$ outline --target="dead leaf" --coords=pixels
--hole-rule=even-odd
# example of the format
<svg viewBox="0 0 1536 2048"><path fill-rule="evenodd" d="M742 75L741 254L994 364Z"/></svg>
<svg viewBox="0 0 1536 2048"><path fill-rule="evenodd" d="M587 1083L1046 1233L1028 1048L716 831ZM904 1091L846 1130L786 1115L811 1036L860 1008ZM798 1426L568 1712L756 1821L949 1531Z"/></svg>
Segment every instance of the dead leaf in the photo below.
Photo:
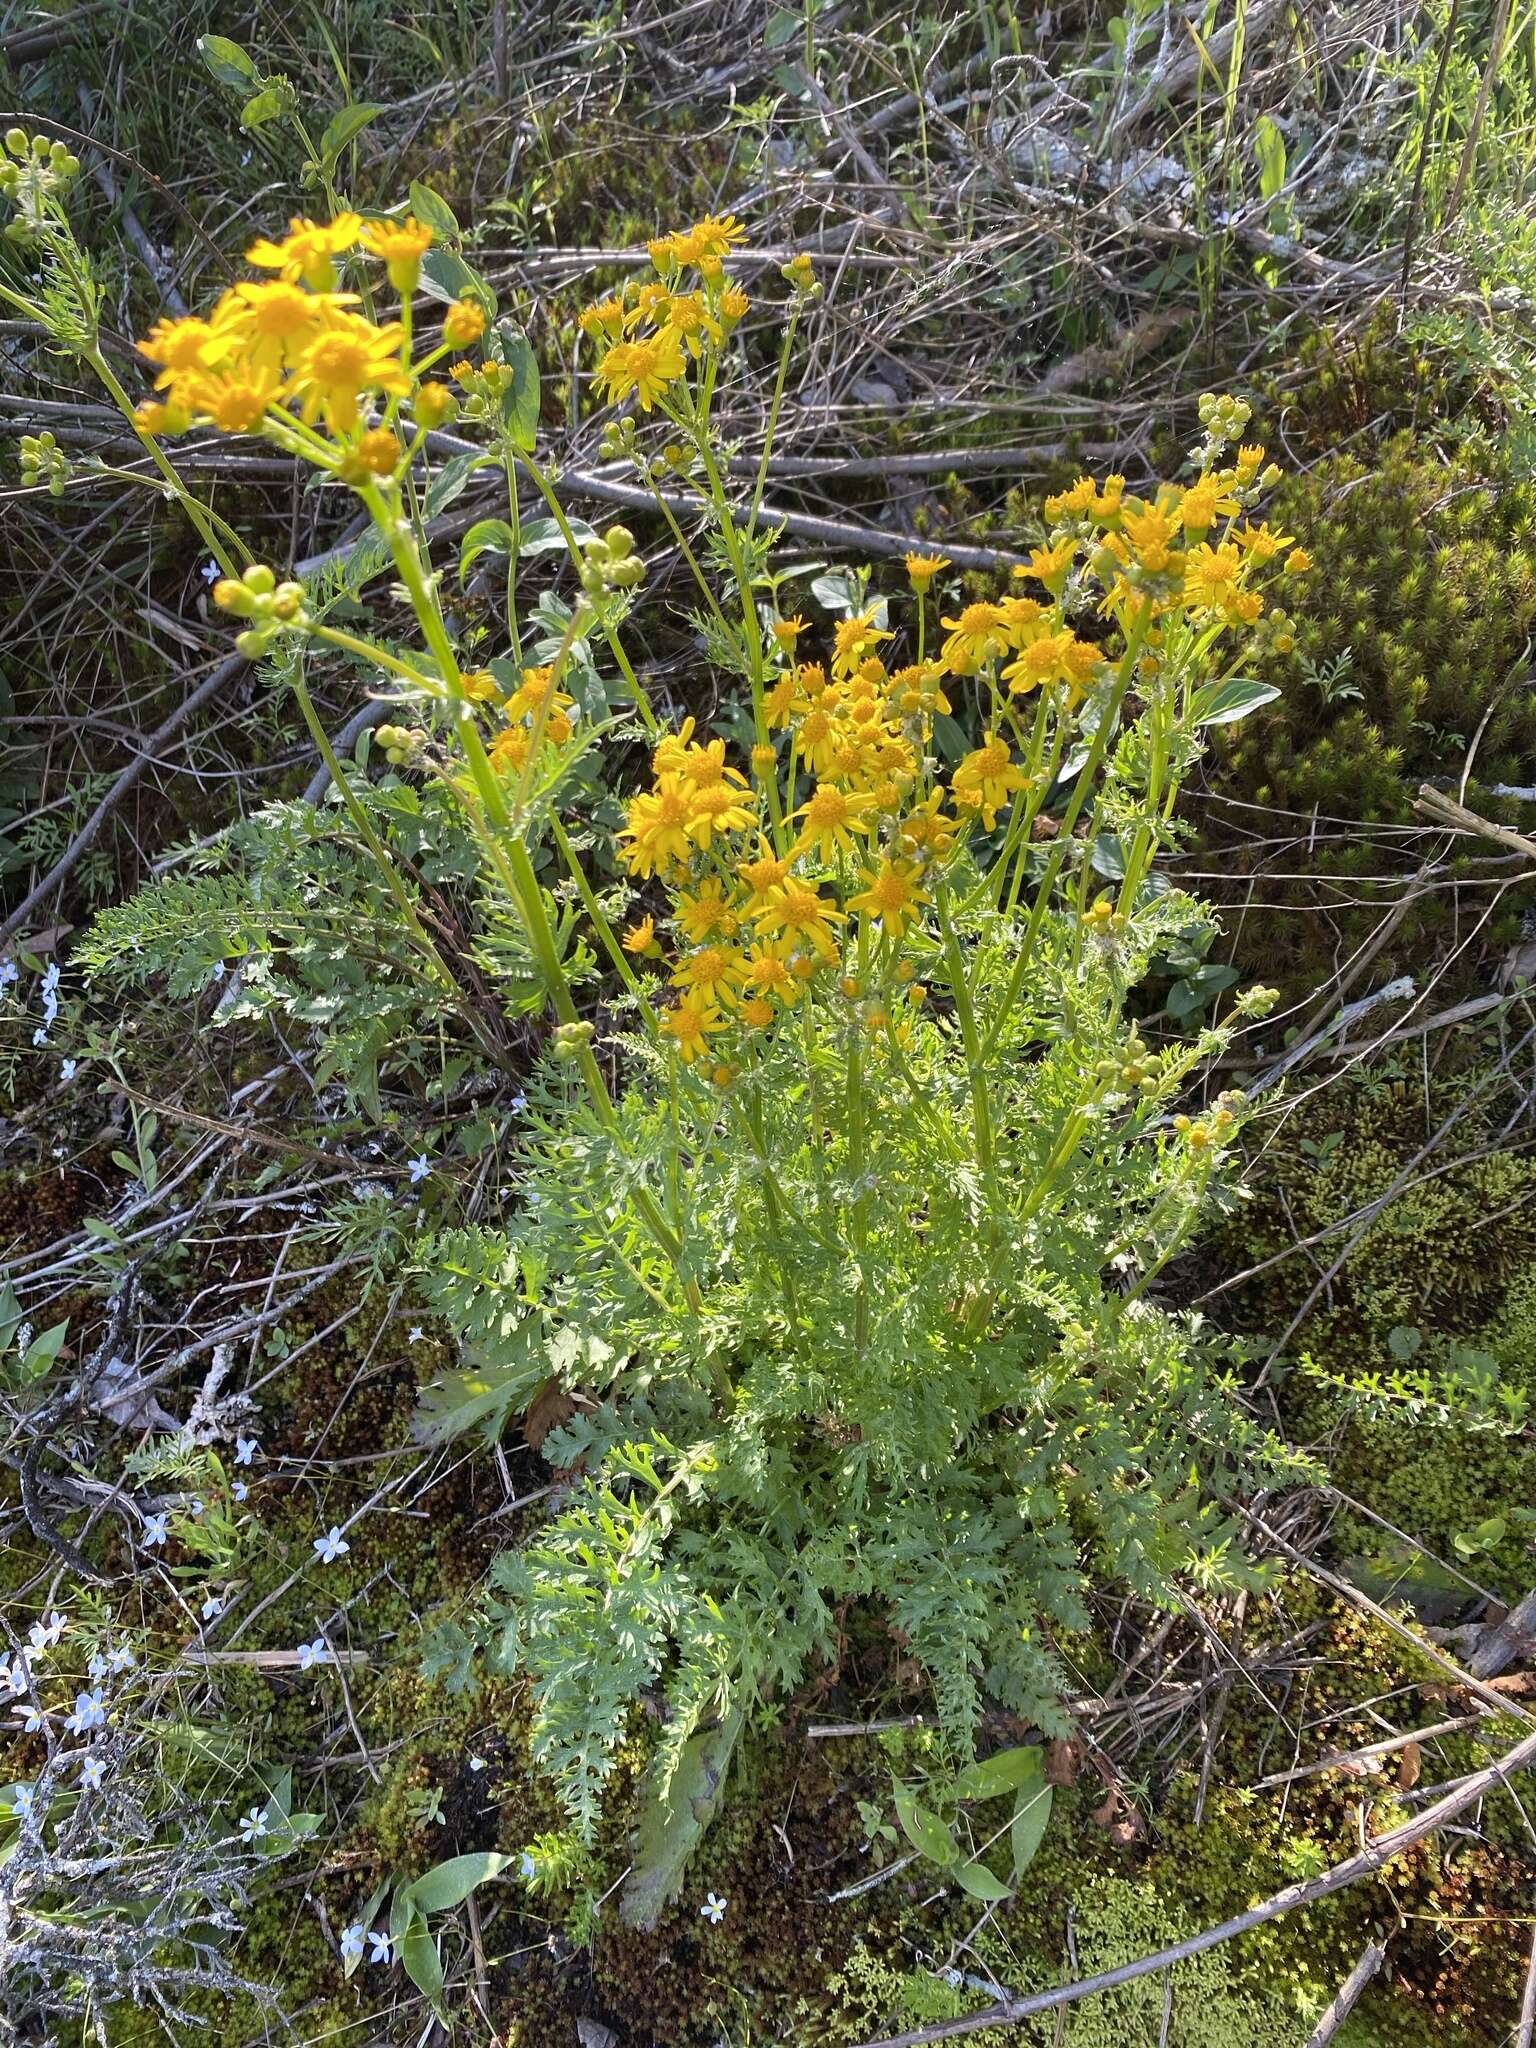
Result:
<svg viewBox="0 0 1536 2048"><path fill-rule="evenodd" d="M1073 1738L1055 1738L1047 1745L1043 1776L1045 1783L1054 1787L1069 1788L1075 1785L1083 1756L1083 1745Z"/></svg>
<svg viewBox="0 0 1536 2048"><path fill-rule="evenodd" d="M1410 1789L1417 1785L1422 1775L1422 1747L1418 1741L1409 1741L1402 1750L1398 1768L1398 1784L1401 1789Z"/></svg>
<svg viewBox="0 0 1536 2048"><path fill-rule="evenodd" d="M553 1430L564 1425L577 1411L578 1403L556 1378L551 1377L540 1387L525 1411L522 1420L522 1429L527 1446L536 1451L541 1450L546 1439Z"/></svg>

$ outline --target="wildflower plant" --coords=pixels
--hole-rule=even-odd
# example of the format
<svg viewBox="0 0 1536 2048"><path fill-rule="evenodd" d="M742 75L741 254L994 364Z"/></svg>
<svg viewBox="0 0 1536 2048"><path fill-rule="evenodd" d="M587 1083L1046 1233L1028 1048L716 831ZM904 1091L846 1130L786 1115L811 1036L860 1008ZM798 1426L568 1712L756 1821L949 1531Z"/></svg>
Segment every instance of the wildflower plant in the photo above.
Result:
<svg viewBox="0 0 1536 2048"><path fill-rule="evenodd" d="M1273 695L1243 673L1265 624L1270 565L1307 563L1258 511L1275 478L1238 399L1208 398L1185 479L1137 493L1121 478L1083 479L1045 503L1045 533L1000 597L946 605L942 556L909 557L904 591L864 595L824 631L784 612L762 497L799 314L818 289L808 257L784 266L787 308L761 459L738 491L716 416L751 306L731 267L742 225L713 217L649 245L650 271L581 313L608 457L629 465L697 584L703 642L737 702L721 731L662 721L627 646L647 567L633 533L573 525L538 454L539 382L533 349L458 253L433 267L430 317L417 298L433 225L342 211L251 247L251 268L206 315L161 320L140 346L156 390L132 415L149 447L192 427L262 437L365 510L413 624L404 642L333 617L322 589L235 556L200 511L242 654L281 661L409 953L468 1047L504 1066L501 1007L547 1018L543 1055L526 1089L519 1181L500 1218L420 1239L422 1284L463 1336L472 1369L427 1397L422 1433L488 1430L550 1390L565 1398L543 1454L569 1476L548 1522L498 1565L470 1635L533 1683L535 1748L586 1842L638 1701L666 1699L649 1792L661 1839L688 1844L690 1775L720 1779L738 1734L833 1660L848 1607L874 1609L928 1677L956 1768L967 1764L987 1696L1049 1730L1064 1727L1059 1636L1089 1626L1094 1591L1118 1584L1156 1602L1243 1576L1223 1496L1288 1457L1248 1416L1214 1340L1155 1300L1157 1279L1216 1192L1245 1107L1235 1094L1185 1115L1179 1098L1230 1027L1153 1047L1136 1026L1136 989L1156 957L1209 922L1158 870L1203 733ZM473 887L519 937L515 975L455 950L380 826L374 784L339 761L303 681L306 660L328 649L357 662L399 710L375 735L400 803L449 808L473 856ZM448 462L506 477L507 519L479 522L463 552L506 555L505 655L470 661L426 536L433 480ZM595 884L568 803L588 754L641 740L650 760ZM563 547L575 587L530 615L518 589L525 485L545 502L539 542ZM703 541L675 513L679 482L700 499ZM576 682L603 667L602 717Z"/></svg>

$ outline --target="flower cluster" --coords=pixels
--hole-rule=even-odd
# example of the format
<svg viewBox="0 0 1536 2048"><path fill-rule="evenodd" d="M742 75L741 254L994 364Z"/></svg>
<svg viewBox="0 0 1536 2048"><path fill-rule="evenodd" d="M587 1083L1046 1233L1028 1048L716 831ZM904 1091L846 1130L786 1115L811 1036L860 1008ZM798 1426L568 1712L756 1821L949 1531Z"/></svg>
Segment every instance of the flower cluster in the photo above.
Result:
<svg viewBox="0 0 1536 2048"><path fill-rule="evenodd" d="M726 275L723 261L746 230L730 215L707 217L686 230L652 241L647 248L656 276L644 282L629 280L615 294L586 308L580 316L581 331L604 348L595 373L598 386L608 403L619 404L633 394L646 413L684 376L689 360L698 361L708 347L720 345L748 311L748 298Z"/></svg>
<svg viewBox="0 0 1536 2048"><path fill-rule="evenodd" d="M1000 857L1019 851L1057 780L1074 737L1108 729L1125 694L1148 689L1174 646L1256 627L1266 608L1255 574L1291 544L1250 514L1272 477L1260 447L1244 446L1223 466L1226 433L1247 424L1242 402L1228 399L1195 481L1139 497L1117 476L1080 480L1045 504L1050 530L1001 598L971 602L943 618L938 655L925 657L928 591L947 565L942 557L911 555L906 564L915 604L913 660L891 667L899 637L884 603L865 607L837 623L823 661L802 658L803 619L775 619L755 709L758 739L743 767L729 762L724 741L695 738L691 721L655 746L650 785L631 801L620 839L630 875L666 890L665 911L650 910L624 938L636 959L663 959L658 916L670 925L672 999L660 1027L687 1063L714 1059L717 1040L733 1052L714 1072L728 1082L741 1041L774 1025L818 978L836 980L868 1029L902 1040L901 1008L925 993L907 936L932 909L958 850L979 833L1004 832ZM980 724L979 742L945 774L935 752L935 720L957 710ZM1085 910L1084 926L1112 940L1125 921L1107 898Z"/></svg>
<svg viewBox="0 0 1536 2048"><path fill-rule="evenodd" d="M249 265L272 275L238 282L223 293L209 316L162 319L138 347L156 371L157 398L140 407L137 422L146 433L178 433L202 421L228 433L261 433L357 487L397 474L408 451L398 420L402 403L409 402L419 434L445 422L457 404L447 387L427 379L426 372L445 356L480 339L486 324L483 308L469 300L448 308L438 344L413 361L412 298L433 230L412 218L366 220L344 212L326 223L295 217L285 239L256 241L246 254ZM381 321L371 316L372 295L338 289L343 258L379 261L399 301L398 319Z"/></svg>

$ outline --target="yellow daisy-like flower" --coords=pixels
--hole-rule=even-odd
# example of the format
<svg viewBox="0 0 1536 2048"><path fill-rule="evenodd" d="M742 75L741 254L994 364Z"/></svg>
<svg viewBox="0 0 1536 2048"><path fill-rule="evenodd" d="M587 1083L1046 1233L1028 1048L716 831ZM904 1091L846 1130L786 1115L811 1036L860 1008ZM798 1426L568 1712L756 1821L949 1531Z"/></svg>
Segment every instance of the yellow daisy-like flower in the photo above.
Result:
<svg viewBox="0 0 1536 2048"><path fill-rule="evenodd" d="M1068 629L1052 634L1043 634L1026 644L1015 659L1003 669L1002 674L1013 695L1023 695L1045 684L1064 683L1077 693L1086 688L1102 658L1097 647L1080 640Z"/></svg>
<svg viewBox="0 0 1536 2048"><path fill-rule="evenodd" d="M483 308L476 301L461 299L449 307L444 317L442 331L444 344L458 348L471 346L483 335L486 325L486 316Z"/></svg>
<svg viewBox="0 0 1536 2048"><path fill-rule="evenodd" d="M1305 549L1298 547L1291 550L1283 565L1283 572L1288 575L1298 575L1308 573L1313 565L1312 559Z"/></svg>
<svg viewBox="0 0 1536 2048"><path fill-rule="evenodd" d="M301 216L290 219L290 234L279 243L263 238L247 249L246 259L253 267L273 269L290 282L301 281L317 291L331 291L336 285L335 259L356 246L363 224L359 215L347 211L325 224Z"/></svg>
<svg viewBox="0 0 1536 2048"><path fill-rule="evenodd" d="M693 944L699 945L715 937L732 938L740 926L740 915L727 898L724 882L712 875L703 881L693 893L679 893L674 908L675 922Z"/></svg>
<svg viewBox="0 0 1536 2048"><path fill-rule="evenodd" d="M1014 765L1007 742L994 732L989 732L983 745L966 756L955 770L951 783L952 796L958 805L979 811L986 829L992 830L998 811L1008 805L1013 794L1026 786L1027 777Z"/></svg>
<svg viewBox="0 0 1536 2048"><path fill-rule="evenodd" d="M390 283L398 293L407 294L414 292L418 281L421 258L433 242L433 229L412 217L400 221L386 220L365 223L360 232L361 245L370 253L384 261Z"/></svg>
<svg viewBox="0 0 1536 2048"><path fill-rule="evenodd" d="M656 941L654 917L647 914L623 933L621 942L625 951L636 957L643 957L660 952Z"/></svg>
<svg viewBox="0 0 1536 2048"><path fill-rule="evenodd" d="M935 860L942 859L952 847L957 825L942 809L944 793L939 788L930 791L917 808L900 821L897 830L898 842L903 852L918 853Z"/></svg>
<svg viewBox="0 0 1536 2048"><path fill-rule="evenodd" d="M693 849L687 830L692 796L678 775L663 775L653 791L635 796L628 806L626 823L617 836L625 845L625 859L631 872L645 877L688 862Z"/></svg>
<svg viewBox="0 0 1536 2048"><path fill-rule="evenodd" d="M1042 582L1054 596L1059 596L1077 549L1076 541L1068 539L1053 545L1035 548L1028 557L1027 573Z"/></svg>
<svg viewBox="0 0 1536 2048"><path fill-rule="evenodd" d="M750 301L746 293L737 286L730 285L721 293L718 304L718 310L721 321L728 328L738 324L750 308Z"/></svg>
<svg viewBox="0 0 1536 2048"><path fill-rule="evenodd" d="M245 362L261 370L277 371L291 367L307 341L333 317L358 302L355 294L307 291L297 283L280 278L270 281L243 281L224 294L214 312L212 324L217 334L229 337Z"/></svg>
<svg viewBox="0 0 1536 2048"><path fill-rule="evenodd" d="M649 412L668 386L683 375L685 367L680 337L672 328L664 328L650 337L614 343L605 353L596 371L596 379L608 403L618 405L632 392L638 397L642 411Z"/></svg>
<svg viewBox="0 0 1536 2048"><path fill-rule="evenodd" d="M752 1031L762 1031L773 1023L776 1013L772 1002L764 996L751 996L745 998L740 1006L739 1015L742 1023Z"/></svg>
<svg viewBox="0 0 1536 2048"><path fill-rule="evenodd" d="M160 374L154 379L154 389L163 392L191 373L211 370L228 351L228 342L206 321L193 317L159 320L147 336L135 346L150 363L161 366Z"/></svg>
<svg viewBox="0 0 1536 2048"><path fill-rule="evenodd" d="M578 318L578 324L585 335L594 342L601 339L616 343L623 337L626 320L626 306L621 296L610 296L583 309Z"/></svg>
<svg viewBox="0 0 1536 2048"><path fill-rule="evenodd" d="M913 588L920 593L927 590L936 576L952 565L948 559L937 555L929 556L909 551L905 557L905 568Z"/></svg>
<svg viewBox="0 0 1536 2048"><path fill-rule="evenodd" d="M1191 608L1216 610L1234 623L1239 616L1238 603L1243 566L1243 555L1233 543L1224 543L1215 549L1205 543L1191 551L1186 559L1182 601Z"/></svg>
<svg viewBox="0 0 1536 2048"><path fill-rule="evenodd" d="M1129 550L1148 572L1157 573L1167 567L1171 544L1178 529L1178 522L1168 511L1156 506L1142 505L1123 511L1119 537L1129 544Z"/></svg>
<svg viewBox="0 0 1536 2048"><path fill-rule="evenodd" d="M786 1006L793 1005L803 992L804 983L795 970L795 943L792 937L784 936L775 939L761 940L746 954L743 966L743 987L748 993L743 1004L743 1016L753 999L772 999Z"/></svg>
<svg viewBox="0 0 1536 2048"><path fill-rule="evenodd" d="M997 606L984 602L975 602L964 607L957 618L943 618L942 623L948 634L942 652L947 667L957 675L974 675L982 665L1007 651L1008 640Z"/></svg>
<svg viewBox="0 0 1536 2048"><path fill-rule="evenodd" d="M773 620L770 629L772 636L778 645L792 652L800 634L807 630L807 621L798 614L787 619Z"/></svg>
<svg viewBox="0 0 1536 2048"><path fill-rule="evenodd" d="M184 394L199 415L207 418L217 431L232 434L248 434L262 421L268 409L279 398L279 380L275 371L264 371L253 366L249 371L238 369L227 375L214 375L187 380Z"/></svg>
<svg viewBox="0 0 1536 2048"><path fill-rule="evenodd" d="M790 874L794 856L780 858L765 847L757 858L739 863L736 869L736 879L748 893L744 907L744 914L756 918L769 906L777 890Z"/></svg>
<svg viewBox="0 0 1536 2048"><path fill-rule="evenodd" d="M837 942L834 926L843 921L843 913L811 886L791 876L772 891L769 900L756 919L763 931L801 940L824 958L835 954Z"/></svg>
<svg viewBox="0 0 1536 2048"><path fill-rule="evenodd" d="M362 317L346 314L308 343L301 354L291 386L292 394L300 400L303 417L311 423L322 414L333 434L352 432L358 423L357 402L363 391L403 397L410 391L410 380L400 361L402 331L397 323L380 329Z"/></svg>
<svg viewBox="0 0 1536 2048"><path fill-rule="evenodd" d="M707 742L687 744L680 752L677 762L678 768L691 785L699 789L711 788L724 783L745 789L747 779L725 762L725 740L717 738Z"/></svg>
<svg viewBox="0 0 1536 2048"><path fill-rule="evenodd" d="M662 1011L659 1019L661 1032L673 1042L684 1062L690 1064L709 1054L709 1037L727 1028L727 1021L700 993L690 992L675 1005Z"/></svg>
<svg viewBox="0 0 1536 2048"><path fill-rule="evenodd" d="M691 227L683 238L691 247L694 262L706 258L722 258L729 253L735 244L745 240L747 232L746 227L731 214L723 216L707 215Z"/></svg>
<svg viewBox="0 0 1536 2048"><path fill-rule="evenodd" d="M833 675L848 675L883 642L891 640L894 636L890 631L880 628L875 622L875 614L872 610L839 622L834 632L833 661Z"/></svg>
<svg viewBox="0 0 1536 2048"><path fill-rule="evenodd" d="M688 835L695 844L707 851L716 835L724 836L745 830L753 823L756 814L754 800L748 792L738 790L724 781L701 788L689 785L689 804Z"/></svg>
<svg viewBox="0 0 1536 2048"><path fill-rule="evenodd" d="M865 815L874 805L872 794L857 794L822 783L818 785L812 796L792 817L805 820L796 850L815 850L825 862L831 862L838 853L852 851L854 835L868 832L869 822Z"/></svg>
<svg viewBox="0 0 1536 2048"><path fill-rule="evenodd" d="M909 863L894 861L887 856L881 860L875 873L864 877L866 888L848 899L848 908L862 912L879 921L884 931L900 937L929 899L917 888L915 868Z"/></svg>
<svg viewBox="0 0 1536 2048"><path fill-rule="evenodd" d="M463 693L471 702L500 703L502 699L502 691L494 675L488 670L463 671L460 679ZM396 456L400 453L392 435L391 444ZM365 443L372 436L364 436Z"/></svg>
<svg viewBox="0 0 1536 2048"><path fill-rule="evenodd" d="M1079 476L1068 490L1047 497L1044 502L1044 517L1051 522L1080 517L1091 509L1097 495L1096 487L1091 477Z"/></svg>
<svg viewBox="0 0 1536 2048"><path fill-rule="evenodd" d="M735 1005L744 975L743 955L729 948L707 945L680 960L672 977L673 984L687 990L690 995L702 996L714 1004Z"/></svg>

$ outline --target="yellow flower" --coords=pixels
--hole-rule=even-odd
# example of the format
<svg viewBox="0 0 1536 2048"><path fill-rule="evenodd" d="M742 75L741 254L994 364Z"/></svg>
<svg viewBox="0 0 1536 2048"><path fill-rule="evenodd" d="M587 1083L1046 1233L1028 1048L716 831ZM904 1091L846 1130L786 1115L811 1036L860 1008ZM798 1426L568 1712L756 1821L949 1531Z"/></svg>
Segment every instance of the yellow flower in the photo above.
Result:
<svg viewBox="0 0 1536 2048"><path fill-rule="evenodd" d="M1097 647L1080 640L1068 629L1052 634L1044 634L1027 643L1015 659L1001 672L1013 695L1023 695L1043 684L1061 682L1080 693L1087 685L1102 658Z"/></svg>
<svg viewBox="0 0 1536 2048"><path fill-rule="evenodd" d="M774 1020L775 1012L771 1001L761 996L752 996L744 999L740 1007L739 1015L743 1024L753 1031L766 1029Z"/></svg>
<svg viewBox="0 0 1536 2048"><path fill-rule="evenodd" d="M718 310L721 320L726 326L733 326L743 318L749 309L750 302L746 293L736 286L730 285L720 294Z"/></svg>
<svg viewBox="0 0 1536 2048"><path fill-rule="evenodd" d="M1170 546L1176 531L1176 521L1168 512L1156 506L1135 506L1122 514L1120 533L1134 555L1148 572L1155 573L1167 568Z"/></svg>
<svg viewBox="0 0 1536 2048"><path fill-rule="evenodd" d="M225 376L210 376L186 380L185 397L199 415L205 416L217 431L234 434L249 433L258 425L279 395L279 382L276 372L254 369L248 374L235 373Z"/></svg>
<svg viewBox="0 0 1536 2048"><path fill-rule="evenodd" d="M776 891L789 875L793 857L780 858L765 848L757 858L739 863L736 869L736 879L748 892L745 913L756 918L768 907Z"/></svg>
<svg viewBox="0 0 1536 2048"><path fill-rule="evenodd" d="M308 292L298 284L281 278L268 281L243 281L223 295L213 315L213 327L220 336L229 336L243 359L263 370L278 371L292 366L305 343L331 318L358 302L354 293Z"/></svg>
<svg viewBox="0 0 1536 2048"><path fill-rule="evenodd" d="M450 422L458 411L458 400L450 390L440 382L429 380L418 387L414 400L414 412L417 424L429 431Z"/></svg>
<svg viewBox="0 0 1536 2048"><path fill-rule="evenodd" d="M596 379L608 403L617 405L634 391L643 411L649 412L666 387L683 375L685 368L679 335L670 326L647 338L615 343L605 352L596 372Z"/></svg>
<svg viewBox="0 0 1536 2048"><path fill-rule="evenodd" d="M386 427L366 431L360 439L355 452L358 460L369 473L380 476L389 476L393 474L401 459L401 449L395 434Z"/></svg>
<svg viewBox="0 0 1536 2048"><path fill-rule="evenodd" d="M938 574L952 565L948 559L937 555L931 556L910 552L905 557L905 567L912 586L920 593L925 592Z"/></svg>
<svg viewBox="0 0 1536 2048"><path fill-rule="evenodd" d="M717 738L705 743L691 743L681 750L676 764L685 777L695 788L704 789L727 783L744 789L747 782L740 772L725 763L725 740Z"/></svg>
<svg viewBox="0 0 1536 2048"><path fill-rule="evenodd" d="M880 922L883 930L899 937L916 916L921 906L928 900L916 886L915 871L910 863L894 861L887 857L881 860L875 874L864 876L865 890L848 898L848 907L865 913Z"/></svg>
<svg viewBox="0 0 1536 2048"><path fill-rule="evenodd" d="M763 705L766 726L771 731L787 728L795 714L804 707L798 682L793 674L785 673L764 696Z"/></svg>
<svg viewBox="0 0 1536 2048"><path fill-rule="evenodd" d="M694 359L700 358L705 340L718 343L722 337L721 326L697 293L675 294L665 302L665 325L680 335Z"/></svg>
<svg viewBox="0 0 1536 2048"><path fill-rule="evenodd" d="M381 329L359 316L347 314L310 341L301 354L291 389L300 402L304 419L312 423L322 413L333 433L347 433L357 425L357 398L366 391L404 397L411 385L398 357L403 333L397 323Z"/></svg>
<svg viewBox="0 0 1536 2048"><path fill-rule="evenodd" d="M1044 517L1051 522L1081 516L1092 508L1097 494L1096 487L1091 477L1079 476L1068 490L1047 497L1044 502Z"/></svg>
<svg viewBox="0 0 1536 2048"><path fill-rule="evenodd" d="M483 308L473 300L461 299L450 306L444 317L442 332L444 344L458 348L471 346L480 339L486 328L486 318Z"/></svg>
<svg viewBox="0 0 1536 2048"><path fill-rule="evenodd" d="M995 824L997 812L1010 802L1012 794L1025 787L1027 778L1013 763L1007 742L994 732L989 732L983 745L966 756L955 770L951 784L953 797L957 804L980 812L986 829L991 830Z"/></svg>
<svg viewBox="0 0 1536 2048"><path fill-rule="evenodd" d="M687 829L690 839L707 852L715 835L726 835L748 829L755 817L754 799L744 791L739 791L728 783L720 782L700 788L689 784L689 815Z"/></svg>
<svg viewBox="0 0 1536 2048"><path fill-rule="evenodd" d="M177 379L193 372L212 369L227 350L227 343L207 321L189 317L158 321L145 339L137 343L137 350L150 362L161 366L161 373L153 382L157 391L169 389Z"/></svg>
<svg viewBox="0 0 1536 2048"><path fill-rule="evenodd" d="M1194 608L1215 610L1234 622L1239 615L1237 604L1244 561L1237 547L1229 542L1216 548L1203 544L1191 551L1186 560L1183 590L1183 603Z"/></svg>
<svg viewBox="0 0 1536 2048"><path fill-rule="evenodd" d="M635 796L628 806L626 823L617 836L626 843L625 857L631 872L645 877L674 865L686 865L693 850L686 828L690 817L690 794L679 776L670 773L659 778L655 790Z"/></svg>
<svg viewBox="0 0 1536 2048"><path fill-rule="evenodd" d="M701 993L691 992L674 1006L662 1012L659 1020L662 1033L674 1042L683 1060L690 1064L709 1053L709 1034L720 1032L726 1028L726 1021Z"/></svg>
<svg viewBox="0 0 1536 2048"><path fill-rule="evenodd" d="M678 894L674 910L675 921L691 942L697 945L717 936L731 938L739 928L740 916L727 900L725 886L720 878L711 876L702 881L695 892Z"/></svg>
<svg viewBox="0 0 1536 2048"><path fill-rule="evenodd" d="M833 675L848 675L882 642L891 640L894 636L891 632L876 626L874 610L840 621L834 632Z"/></svg>
<svg viewBox="0 0 1536 2048"><path fill-rule="evenodd" d="M825 958L836 950L835 924L843 921L843 915L811 886L791 876L772 891L768 901L756 918L763 931L801 939Z"/></svg>
<svg viewBox="0 0 1536 2048"><path fill-rule="evenodd" d="M790 618L773 621L770 629L773 637L778 645L792 651L800 634L807 629L807 622L802 616L796 615Z"/></svg>
<svg viewBox="0 0 1536 2048"><path fill-rule="evenodd" d="M804 989L794 967L795 941L786 936L769 940L760 940L746 956L743 965L743 985L750 993L743 1004L743 1016L754 999L772 998L787 1006L795 1004Z"/></svg>
<svg viewBox="0 0 1536 2048"><path fill-rule="evenodd" d="M943 658L950 670L957 675L975 674L982 664L1006 652L1008 643L998 608L991 603L975 602L964 607L957 619L943 618L942 623L949 633L943 648Z"/></svg>
<svg viewBox="0 0 1536 2048"><path fill-rule="evenodd" d="M369 222L362 227L360 238L364 249L385 262L390 284L402 295L414 292L418 281L421 257L432 244L433 230L410 216L400 222L390 220Z"/></svg>
<svg viewBox="0 0 1536 2048"><path fill-rule="evenodd" d="M578 323L587 338L594 341L602 338L614 343L622 338L626 319L626 310L623 298L616 296L611 297L584 308L578 317Z"/></svg>
<svg viewBox="0 0 1536 2048"><path fill-rule="evenodd" d="M1059 596L1076 551L1076 542L1069 539L1054 545L1034 548L1028 559L1027 573L1041 581L1054 596Z"/></svg>
<svg viewBox="0 0 1536 2048"><path fill-rule="evenodd" d="M871 795L849 793L821 782L807 802L792 817L805 820L796 850L815 849L824 861L831 862L838 853L852 850L854 835L868 831L868 820L862 815L872 807L874 799Z"/></svg>
<svg viewBox="0 0 1536 2048"><path fill-rule="evenodd" d="M291 218L289 235L278 244L263 238L247 249L246 260L255 267L278 270L281 277L291 282L302 281L316 291L332 291L336 282L335 258L355 247L363 224L359 215L346 211L328 223L318 223L306 217Z"/></svg>
<svg viewBox="0 0 1536 2048"><path fill-rule="evenodd" d="M1246 522L1231 532L1231 540L1246 552L1255 564L1262 565L1291 545L1294 537L1274 532L1264 521L1257 524Z"/></svg>
<svg viewBox="0 0 1536 2048"><path fill-rule="evenodd" d="M1298 575L1306 573L1313 567L1312 559L1305 549L1298 547L1291 550L1282 566L1286 575Z"/></svg>
<svg viewBox="0 0 1536 2048"><path fill-rule="evenodd" d="M708 215L693 225L682 239L689 244L695 261L705 258L721 258L730 253L733 244L746 240L747 229L732 215L721 216Z"/></svg>
<svg viewBox="0 0 1536 2048"><path fill-rule="evenodd" d="M660 948L656 940L654 918L647 914L625 931L622 937L622 945L625 951L636 957L653 957L659 954Z"/></svg>
<svg viewBox="0 0 1536 2048"><path fill-rule="evenodd" d="M701 996L716 1004L733 1005L737 1000L744 972L743 957L731 948L707 945L680 960L672 977L673 984L686 989L691 996Z"/></svg>
<svg viewBox="0 0 1536 2048"><path fill-rule="evenodd" d="M500 703L503 695L494 675L488 670L463 671L460 680L463 693L471 702ZM391 441L398 455L398 446L394 444L392 435Z"/></svg>

